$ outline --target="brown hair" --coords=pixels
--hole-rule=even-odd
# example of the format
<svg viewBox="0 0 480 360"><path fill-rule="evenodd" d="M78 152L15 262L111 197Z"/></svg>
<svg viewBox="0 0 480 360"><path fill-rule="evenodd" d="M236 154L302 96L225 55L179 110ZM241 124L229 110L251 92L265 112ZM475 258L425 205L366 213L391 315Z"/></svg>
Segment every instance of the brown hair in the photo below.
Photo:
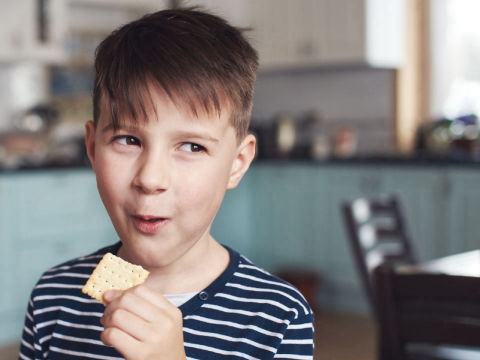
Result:
<svg viewBox="0 0 480 360"><path fill-rule="evenodd" d="M235 130L238 143L247 135L252 105L253 90L258 66L258 56L243 34L244 30L230 25L223 19L195 7L161 11L146 15L139 19L125 25L111 33L96 49L95 62L95 75L93 95L94 121L96 127L100 114L100 103L103 95L108 99L114 129L117 129L125 115L130 116L136 121L143 117L143 121L148 121L144 98L153 105L152 97L147 88L150 82L161 87L177 107L190 111L196 117L200 111L210 114L215 113L220 115L222 107L232 111L230 121Z"/></svg>

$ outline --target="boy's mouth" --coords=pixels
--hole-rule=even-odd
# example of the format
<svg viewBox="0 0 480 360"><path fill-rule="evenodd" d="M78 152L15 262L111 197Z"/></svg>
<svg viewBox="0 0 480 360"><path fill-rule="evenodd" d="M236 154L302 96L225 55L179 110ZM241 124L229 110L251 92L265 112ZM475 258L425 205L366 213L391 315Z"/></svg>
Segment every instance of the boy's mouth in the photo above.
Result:
<svg viewBox="0 0 480 360"><path fill-rule="evenodd" d="M142 220L154 223L155 222L167 219L164 217L147 216L137 215L135 217L141 220Z"/></svg>
<svg viewBox="0 0 480 360"><path fill-rule="evenodd" d="M133 215L134 222L136 226L140 231L144 233L151 234L156 232L166 225L169 219L164 217L160 217L147 215Z"/></svg>

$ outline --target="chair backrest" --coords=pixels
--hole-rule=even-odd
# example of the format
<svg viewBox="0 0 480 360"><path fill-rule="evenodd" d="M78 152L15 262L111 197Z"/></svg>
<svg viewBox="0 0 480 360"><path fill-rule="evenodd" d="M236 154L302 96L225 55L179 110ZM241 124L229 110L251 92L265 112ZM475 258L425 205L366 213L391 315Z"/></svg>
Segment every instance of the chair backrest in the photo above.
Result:
<svg viewBox="0 0 480 360"><path fill-rule="evenodd" d="M374 268L383 263L406 264L416 264L418 259L415 249L412 243L409 229L405 219L403 207L398 197L393 196L386 198L373 199L369 198L360 198L350 202L343 202L342 210L349 237L350 245L357 268L360 275L363 287L369 301L372 310L375 315L377 311L372 280L372 273Z"/></svg>
<svg viewBox="0 0 480 360"><path fill-rule="evenodd" d="M403 274L395 272L393 265L385 264L374 269L374 276L379 314L379 360L405 360L405 350L409 344L423 344L455 346L480 348L480 277L456 276L429 273Z"/></svg>

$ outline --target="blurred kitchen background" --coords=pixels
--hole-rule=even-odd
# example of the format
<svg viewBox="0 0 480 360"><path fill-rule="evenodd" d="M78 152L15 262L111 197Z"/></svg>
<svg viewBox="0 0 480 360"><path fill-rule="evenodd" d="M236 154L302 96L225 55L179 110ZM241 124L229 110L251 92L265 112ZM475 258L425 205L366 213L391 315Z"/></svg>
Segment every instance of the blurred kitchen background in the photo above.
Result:
<svg viewBox="0 0 480 360"><path fill-rule="evenodd" d="M251 130L258 138L257 158L237 189L228 192L211 230L219 242L233 247L261 266L276 274L295 269L310 279L305 291L316 310L317 357L323 359L375 359L375 328L348 243L346 227L341 217L340 204L364 196L398 195L403 199L413 238L423 261L480 247L480 220L480 30L478 23L480 0L207 0L176 1L158 0L0 0L0 247L0 287L0 359L15 359L30 291L44 270L71 258L83 255L118 240L100 199L84 147L84 123L92 117L93 55L98 43L115 28L146 13L180 5L201 5L240 26L253 28L249 34L260 55L260 70L254 96Z"/></svg>

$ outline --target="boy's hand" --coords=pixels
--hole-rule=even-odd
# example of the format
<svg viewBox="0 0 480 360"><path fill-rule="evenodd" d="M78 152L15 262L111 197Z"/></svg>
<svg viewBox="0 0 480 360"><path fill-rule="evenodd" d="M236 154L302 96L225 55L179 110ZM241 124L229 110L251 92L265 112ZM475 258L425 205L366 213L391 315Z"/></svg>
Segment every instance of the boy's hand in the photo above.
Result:
<svg viewBox="0 0 480 360"><path fill-rule="evenodd" d="M125 291L117 290L110 290L105 293L104 297L107 307L100 321L104 328L100 338L106 346L112 346L124 356L126 360L167 359L182 360L186 358L183 342L183 321L181 311L170 303L165 297L144 285L139 285Z"/></svg>

